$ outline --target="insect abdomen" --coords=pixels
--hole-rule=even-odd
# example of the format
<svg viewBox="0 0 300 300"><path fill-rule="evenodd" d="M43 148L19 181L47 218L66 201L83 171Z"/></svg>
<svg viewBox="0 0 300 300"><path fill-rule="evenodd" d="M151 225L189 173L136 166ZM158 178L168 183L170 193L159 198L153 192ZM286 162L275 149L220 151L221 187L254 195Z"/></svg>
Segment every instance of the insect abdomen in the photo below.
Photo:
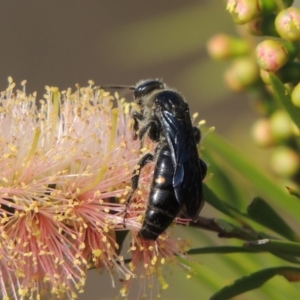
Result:
<svg viewBox="0 0 300 300"><path fill-rule="evenodd" d="M159 153L154 174L148 203L142 227L139 233L139 235L145 239L156 240L158 236L168 228L180 211L181 207L176 199L173 186L173 182L174 168L170 150L168 145L165 145Z"/></svg>

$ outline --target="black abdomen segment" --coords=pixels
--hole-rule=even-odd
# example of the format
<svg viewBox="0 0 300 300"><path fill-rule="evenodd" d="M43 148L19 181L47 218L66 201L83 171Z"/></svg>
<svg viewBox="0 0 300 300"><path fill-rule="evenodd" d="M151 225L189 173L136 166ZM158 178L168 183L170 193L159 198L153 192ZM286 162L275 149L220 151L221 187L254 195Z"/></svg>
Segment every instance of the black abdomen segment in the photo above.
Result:
<svg viewBox="0 0 300 300"><path fill-rule="evenodd" d="M156 240L159 235L169 227L182 208L176 198L174 191L173 184L174 168L170 150L168 145L165 145L159 152L154 172L152 185L151 188L147 207L142 227L138 234L143 238L150 240Z"/></svg>

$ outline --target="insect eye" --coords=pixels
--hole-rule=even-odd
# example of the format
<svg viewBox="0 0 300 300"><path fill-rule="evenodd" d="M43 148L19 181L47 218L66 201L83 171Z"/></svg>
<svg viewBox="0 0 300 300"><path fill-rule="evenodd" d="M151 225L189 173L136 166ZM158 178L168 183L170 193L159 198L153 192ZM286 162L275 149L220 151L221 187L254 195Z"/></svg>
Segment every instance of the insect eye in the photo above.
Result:
<svg viewBox="0 0 300 300"><path fill-rule="evenodd" d="M135 99L142 98L147 95L156 90L163 89L165 88L165 86L162 81L156 80L150 80L148 81L142 82L142 83L138 85L135 89L134 96Z"/></svg>

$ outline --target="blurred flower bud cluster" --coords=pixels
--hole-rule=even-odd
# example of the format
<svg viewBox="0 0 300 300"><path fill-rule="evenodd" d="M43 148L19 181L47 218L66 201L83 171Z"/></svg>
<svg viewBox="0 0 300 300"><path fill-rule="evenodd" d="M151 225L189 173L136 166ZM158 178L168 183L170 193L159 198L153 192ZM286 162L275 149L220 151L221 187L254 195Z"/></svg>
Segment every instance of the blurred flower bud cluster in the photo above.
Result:
<svg viewBox="0 0 300 300"><path fill-rule="evenodd" d="M231 64L225 73L225 80L231 90L248 92L256 101L256 107L259 117L252 128L252 136L256 144L262 147L273 147L274 150L270 159L270 165L275 174L298 183L300 172L300 158L299 129L296 125L297 113L300 117L300 64L299 60L300 20L300 9L292 6L294 1L286 0L228 0L226 8L237 25L239 36L235 37L223 34L215 35L208 43L208 51L211 57L217 60L230 60ZM286 104L289 108L282 104L282 99L274 89L272 81L275 75L288 98Z"/></svg>

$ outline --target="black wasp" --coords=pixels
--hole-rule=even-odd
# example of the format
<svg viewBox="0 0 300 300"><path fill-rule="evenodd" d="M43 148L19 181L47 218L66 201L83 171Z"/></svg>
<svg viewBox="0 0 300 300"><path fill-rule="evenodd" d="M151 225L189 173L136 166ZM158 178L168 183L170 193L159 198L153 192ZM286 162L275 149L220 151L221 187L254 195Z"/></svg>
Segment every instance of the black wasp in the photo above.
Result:
<svg viewBox="0 0 300 300"><path fill-rule="evenodd" d="M160 80L147 80L139 82L135 87L130 87L134 92L134 101L140 108L140 112L134 111L133 116L134 123L133 127L135 139L139 138L142 143L146 135L152 140L157 143L155 153L146 153L140 160L138 164L139 168L139 172L134 174L132 178L132 190L127 199L127 206L138 186L140 171L146 164L156 159L156 165L155 169L147 207L143 223L139 235L143 238L149 240L156 240L161 233L165 231L181 211L187 216L193 218L197 216L204 204L202 192L202 181L206 174L207 168L205 163L200 159L198 154L197 145L200 141L201 135L199 129L193 126L192 124L188 105L177 91L170 89Z"/></svg>

